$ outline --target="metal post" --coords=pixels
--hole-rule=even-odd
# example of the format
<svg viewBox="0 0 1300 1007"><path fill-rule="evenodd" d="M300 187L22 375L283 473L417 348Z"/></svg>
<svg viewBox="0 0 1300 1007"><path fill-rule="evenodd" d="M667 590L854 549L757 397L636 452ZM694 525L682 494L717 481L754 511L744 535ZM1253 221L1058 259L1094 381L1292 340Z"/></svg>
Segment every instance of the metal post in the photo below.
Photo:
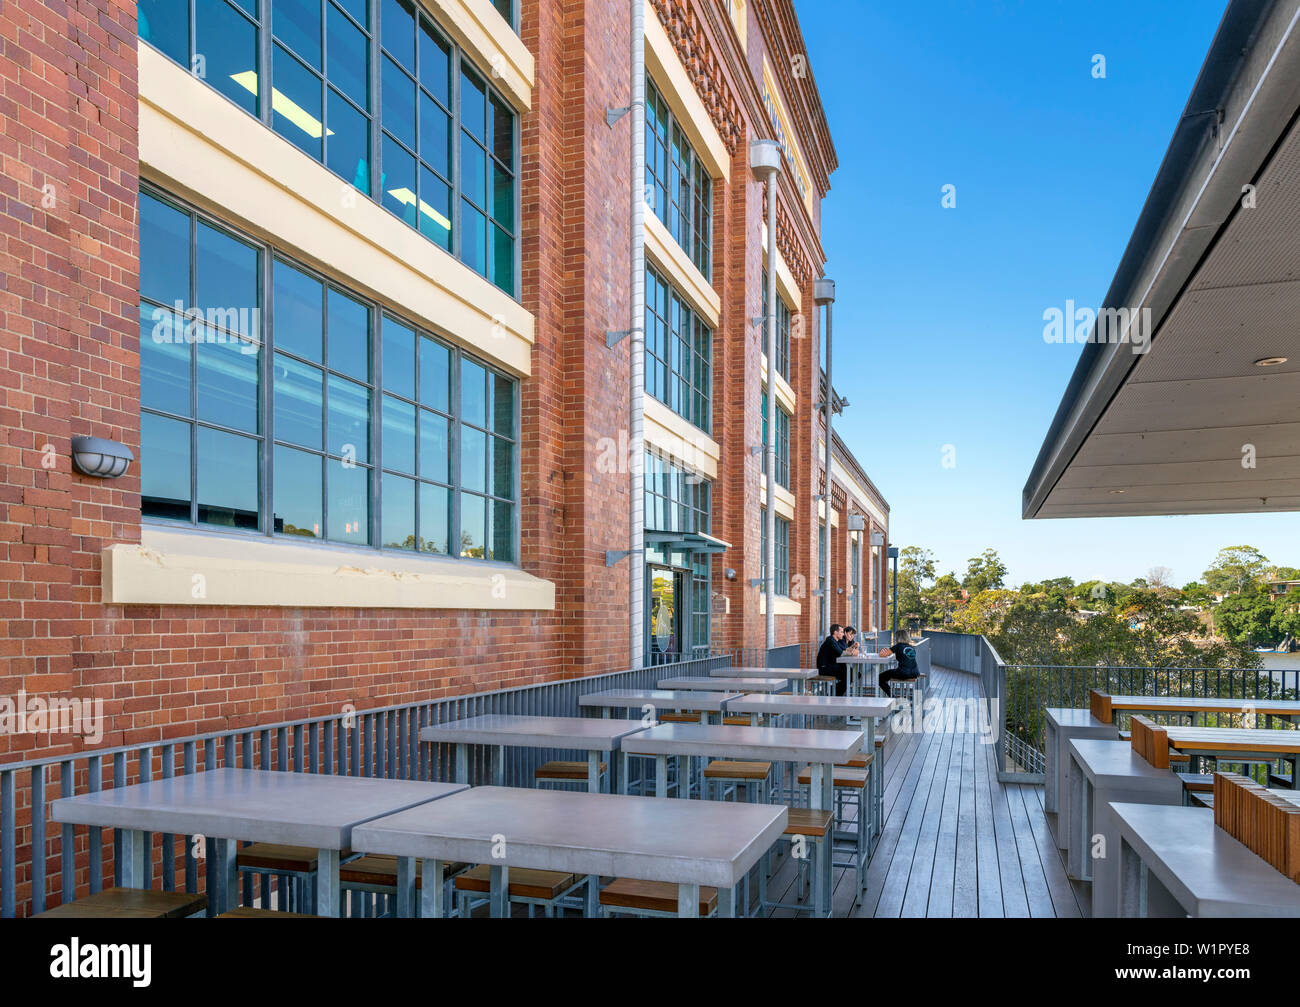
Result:
<svg viewBox="0 0 1300 1007"><path fill-rule="evenodd" d="M888 549L888 556L893 562L893 584L892 599L893 603L892 622L892 636L891 643L896 641L898 625L897 571L899 550L897 546L890 546Z"/></svg>
<svg viewBox="0 0 1300 1007"><path fill-rule="evenodd" d="M766 327L766 354L768 363L767 436L764 447L767 473L766 504L766 529L767 533L765 591L765 646L770 651L775 645L775 489L776 457L775 386L776 312L774 308L777 276L776 263L776 189L782 154L777 141L769 139L751 140L750 165L755 177L767 183L767 257L769 277L769 295L764 306Z"/></svg>
<svg viewBox="0 0 1300 1007"><path fill-rule="evenodd" d="M826 561L826 572L823 598L821 635L823 639L830 635L833 561L831 529L833 417L832 350L832 316L835 293L835 282L823 276L814 282L814 304L826 306L826 389L824 403L825 441L824 464L824 499L825 521L823 530Z"/></svg>

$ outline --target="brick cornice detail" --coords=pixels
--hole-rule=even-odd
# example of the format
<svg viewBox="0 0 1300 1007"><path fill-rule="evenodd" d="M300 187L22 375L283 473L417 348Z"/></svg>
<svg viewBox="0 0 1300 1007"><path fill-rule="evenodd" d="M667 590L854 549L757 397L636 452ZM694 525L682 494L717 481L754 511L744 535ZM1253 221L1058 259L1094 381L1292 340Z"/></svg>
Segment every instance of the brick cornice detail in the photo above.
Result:
<svg viewBox="0 0 1300 1007"><path fill-rule="evenodd" d="M725 77L719 58L710 44L699 16L681 0L651 0L654 9L684 68L730 155L736 155L744 131L740 105Z"/></svg>

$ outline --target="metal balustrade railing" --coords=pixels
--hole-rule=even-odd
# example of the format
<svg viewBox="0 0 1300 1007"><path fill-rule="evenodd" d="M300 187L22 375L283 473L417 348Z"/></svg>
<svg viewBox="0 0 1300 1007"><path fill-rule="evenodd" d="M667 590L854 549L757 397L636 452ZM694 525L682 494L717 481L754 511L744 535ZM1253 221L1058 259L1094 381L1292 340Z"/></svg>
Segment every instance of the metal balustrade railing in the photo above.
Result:
<svg viewBox="0 0 1300 1007"><path fill-rule="evenodd" d="M430 725L485 714L580 716L579 696L599 690L654 688L658 680L673 675L698 675L733 665L736 654L728 650L704 657L579 678L361 711L343 709L330 715L0 765L0 918L34 914L52 905L103 889L107 877L119 881L121 840L115 829L109 843L100 828L83 828L49 822L49 802L58 798L218 768L230 767L414 780L450 780L454 772L452 746L419 743L419 730ZM145 882L160 878L162 890L198 892L205 861L195 836L148 836ZM536 767L547 760L585 758L585 753L509 747L506 751L505 781L529 786ZM272 878L241 878L245 905L260 895L264 905L270 904ZM471 747L470 783L490 782L489 751Z"/></svg>
<svg viewBox="0 0 1300 1007"><path fill-rule="evenodd" d="M933 630L926 632L935 664L980 675L986 700L996 700L1001 708L1001 729L996 757L1000 780L1016 782L1041 782L1044 769L1043 742L1045 711L1052 707L1087 708L1091 689L1112 694L1273 699L1300 699L1300 670L1280 670L1197 667L1006 665L990 642L982 636ZM1267 726L1284 726L1271 718Z"/></svg>

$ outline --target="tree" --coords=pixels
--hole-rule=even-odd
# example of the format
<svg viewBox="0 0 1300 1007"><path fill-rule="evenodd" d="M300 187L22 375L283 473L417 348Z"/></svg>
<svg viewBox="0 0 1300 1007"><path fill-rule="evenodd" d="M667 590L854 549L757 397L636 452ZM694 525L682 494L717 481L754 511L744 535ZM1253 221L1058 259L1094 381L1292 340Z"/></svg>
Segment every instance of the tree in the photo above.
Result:
<svg viewBox="0 0 1300 1007"><path fill-rule="evenodd" d="M1204 583L1211 592L1217 595L1240 593L1256 586L1270 567L1269 560L1254 547L1243 545L1220 549L1214 562L1203 574Z"/></svg>
<svg viewBox="0 0 1300 1007"><path fill-rule="evenodd" d="M923 599L935 619L945 625L951 622L953 613L964 601L961 584L955 574L950 572L936 579L933 587L923 592Z"/></svg>
<svg viewBox="0 0 1300 1007"><path fill-rule="evenodd" d="M1300 588L1293 588L1284 595L1274 600L1273 611L1270 623L1276 640L1300 638ZM1288 576L1287 580L1300 579Z"/></svg>
<svg viewBox="0 0 1300 1007"><path fill-rule="evenodd" d="M1225 638L1231 642L1247 647L1273 642L1273 628L1274 604L1267 591L1259 586L1227 597L1214 609L1216 626Z"/></svg>
<svg viewBox="0 0 1300 1007"><path fill-rule="evenodd" d="M1183 587L1182 592L1184 603L1200 610L1207 610L1213 602L1213 595L1205 585L1194 580Z"/></svg>
<svg viewBox="0 0 1300 1007"><path fill-rule="evenodd" d="M932 551L916 546L907 546L900 551L898 565L897 594L897 608L900 625L907 626L911 623L918 623L922 629L929 620L929 612L923 592L926 582L933 580L936 574Z"/></svg>
<svg viewBox="0 0 1300 1007"><path fill-rule="evenodd" d="M972 595L976 595L984 591L1002 589L1008 569L993 548L987 548L980 557L974 557L969 560L966 575L962 582L962 587Z"/></svg>
<svg viewBox="0 0 1300 1007"><path fill-rule="evenodd" d="M1153 588L1165 588L1169 587L1172 576L1172 571L1169 567L1163 566L1156 566L1149 569L1146 580L1149 586Z"/></svg>

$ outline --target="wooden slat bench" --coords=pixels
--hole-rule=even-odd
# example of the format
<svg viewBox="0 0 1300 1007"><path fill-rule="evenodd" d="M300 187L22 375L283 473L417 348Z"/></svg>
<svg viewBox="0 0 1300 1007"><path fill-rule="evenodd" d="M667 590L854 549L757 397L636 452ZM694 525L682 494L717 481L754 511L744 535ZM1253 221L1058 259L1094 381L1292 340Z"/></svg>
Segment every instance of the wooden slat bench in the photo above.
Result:
<svg viewBox="0 0 1300 1007"><path fill-rule="evenodd" d="M155 919L188 917L204 911L208 904L207 895L181 892L167 892L119 887L113 887L35 914L34 918L59 919Z"/></svg>
<svg viewBox="0 0 1300 1007"><path fill-rule="evenodd" d="M1300 720L1300 701L1289 700L1206 697L1191 697L1114 695L1090 689L1089 708L1094 717L1105 723L1113 723L1117 712L1182 715L1191 716L1210 713L1232 715L1253 714L1257 717L1282 717Z"/></svg>

